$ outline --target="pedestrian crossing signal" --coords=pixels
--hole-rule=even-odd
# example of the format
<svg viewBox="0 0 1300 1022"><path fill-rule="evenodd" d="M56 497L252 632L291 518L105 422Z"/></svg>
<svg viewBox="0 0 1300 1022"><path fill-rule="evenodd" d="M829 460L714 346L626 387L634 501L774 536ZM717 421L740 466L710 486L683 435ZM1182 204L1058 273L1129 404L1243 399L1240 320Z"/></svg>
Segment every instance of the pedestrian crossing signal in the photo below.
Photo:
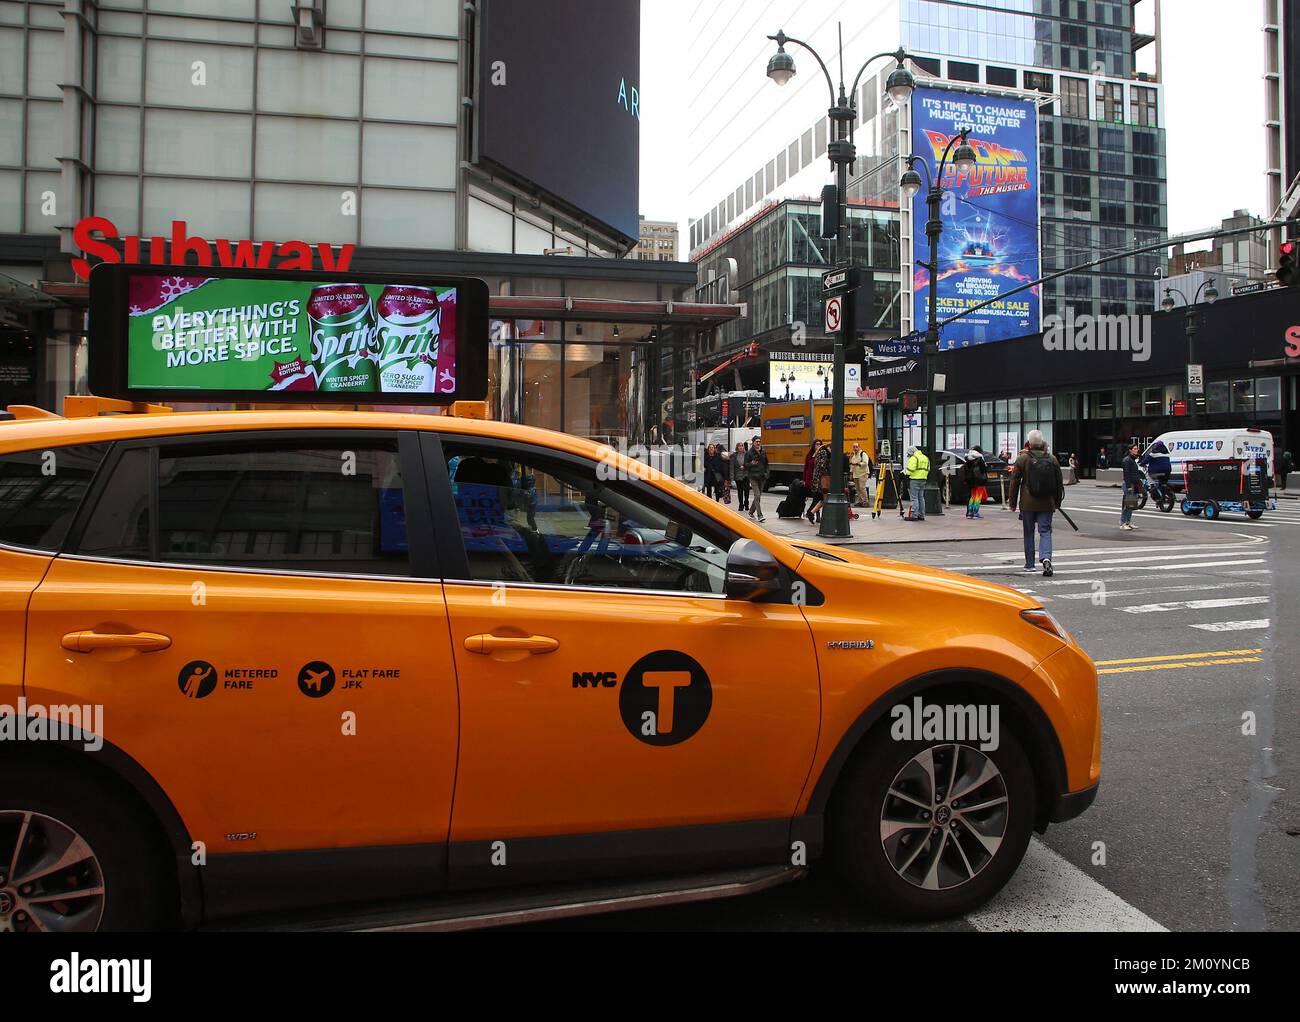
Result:
<svg viewBox="0 0 1300 1022"><path fill-rule="evenodd" d="M1276 276L1280 283L1285 287L1300 286L1300 267L1297 263L1297 250L1300 246L1296 241L1287 241L1279 247L1279 261Z"/></svg>

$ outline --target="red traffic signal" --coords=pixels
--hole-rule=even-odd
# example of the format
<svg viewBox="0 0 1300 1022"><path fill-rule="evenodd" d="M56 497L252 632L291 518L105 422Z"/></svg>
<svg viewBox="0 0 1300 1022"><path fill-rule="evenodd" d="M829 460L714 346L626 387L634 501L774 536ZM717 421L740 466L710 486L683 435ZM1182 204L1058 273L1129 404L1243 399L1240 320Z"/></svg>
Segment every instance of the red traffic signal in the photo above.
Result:
<svg viewBox="0 0 1300 1022"><path fill-rule="evenodd" d="M1279 259L1276 277L1283 286L1300 286L1300 267L1297 263L1297 250L1300 246L1296 241L1287 241L1279 246Z"/></svg>

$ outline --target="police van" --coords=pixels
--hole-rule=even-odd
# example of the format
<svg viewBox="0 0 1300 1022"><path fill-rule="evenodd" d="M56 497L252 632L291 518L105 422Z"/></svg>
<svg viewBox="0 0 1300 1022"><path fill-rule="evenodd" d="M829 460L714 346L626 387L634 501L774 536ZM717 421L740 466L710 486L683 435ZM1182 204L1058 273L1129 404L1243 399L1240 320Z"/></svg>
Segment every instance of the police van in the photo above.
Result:
<svg viewBox="0 0 1300 1022"><path fill-rule="evenodd" d="M1270 475L1274 469L1274 438L1269 431L1256 428L1241 427L1237 428L1171 431L1160 435L1142 455L1148 455L1155 443L1164 442L1171 463L1170 480L1174 489L1182 489L1186 463L1191 462L1238 460L1247 461L1266 460Z"/></svg>

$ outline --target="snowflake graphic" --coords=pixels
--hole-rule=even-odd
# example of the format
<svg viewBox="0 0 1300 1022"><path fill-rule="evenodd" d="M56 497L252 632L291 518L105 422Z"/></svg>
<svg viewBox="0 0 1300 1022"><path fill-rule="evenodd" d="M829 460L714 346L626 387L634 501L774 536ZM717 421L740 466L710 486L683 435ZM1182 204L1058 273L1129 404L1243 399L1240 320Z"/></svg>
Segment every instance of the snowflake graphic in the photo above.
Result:
<svg viewBox="0 0 1300 1022"><path fill-rule="evenodd" d="M129 311L131 315L139 315L144 313L144 310L140 306L136 305L131 305Z"/></svg>
<svg viewBox="0 0 1300 1022"><path fill-rule="evenodd" d="M161 287L161 294L165 302L171 301L190 290L184 278L176 277L163 280Z"/></svg>

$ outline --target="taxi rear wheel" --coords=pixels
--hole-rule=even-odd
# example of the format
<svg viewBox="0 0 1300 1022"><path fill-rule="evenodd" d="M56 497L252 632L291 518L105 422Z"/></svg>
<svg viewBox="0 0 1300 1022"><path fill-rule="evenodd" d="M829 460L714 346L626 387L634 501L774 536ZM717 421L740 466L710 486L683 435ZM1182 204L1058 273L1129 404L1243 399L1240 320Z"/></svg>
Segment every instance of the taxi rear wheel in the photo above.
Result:
<svg viewBox="0 0 1300 1022"><path fill-rule="evenodd" d="M910 919L942 918L971 912L996 894L1013 875L1027 849L1035 813L1035 787L1027 757L1013 735L1003 727L997 750L982 751L972 742L903 742L892 739L887 729L877 730L848 766L837 787L828 822L829 856L843 878L869 905L887 914Z"/></svg>
<svg viewBox="0 0 1300 1022"><path fill-rule="evenodd" d="M142 813L111 790L73 771L23 764L0 764L0 932L81 932L156 929L166 925L170 885Z"/></svg>

